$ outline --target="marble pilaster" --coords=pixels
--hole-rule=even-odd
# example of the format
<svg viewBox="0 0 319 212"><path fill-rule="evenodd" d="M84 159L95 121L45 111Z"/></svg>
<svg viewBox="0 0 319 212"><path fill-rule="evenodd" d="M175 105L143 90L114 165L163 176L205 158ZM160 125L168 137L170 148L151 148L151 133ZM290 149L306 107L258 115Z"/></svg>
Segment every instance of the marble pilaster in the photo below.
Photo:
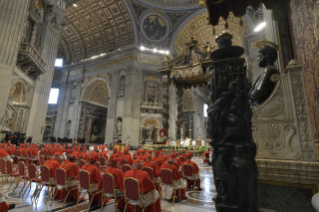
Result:
<svg viewBox="0 0 319 212"><path fill-rule="evenodd" d="M70 81L69 83L68 81L67 86L65 93L65 96L62 108L62 112L61 121L59 127L59 137L63 138L64 136L65 138L65 127L68 121L69 103L70 102L71 88Z"/></svg>
<svg viewBox="0 0 319 212"><path fill-rule="evenodd" d="M55 61L57 54L60 37L61 29L65 12L63 8L57 6L53 6L47 13L44 23L44 31L43 38L42 47L40 52L42 57L46 62L46 73L42 75L36 80L33 100L30 115L27 132L28 135L33 135L33 141L36 143L40 143L42 140L42 133L41 129L45 126L45 120L47 112L49 95L53 78Z"/></svg>
<svg viewBox="0 0 319 212"><path fill-rule="evenodd" d="M112 76L111 89L110 94L110 98L108 107L107 122L106 133L105 138L105 142L106 144L113 143L113 138L116 118L117 102L117 94L119 82L118 74L115 71Z"/></svg>
<svg viewBox="0 0 319 212"><path fill-rule="evenodd" d="M30 0L1 0L0 3L0 68L1 72L0 87L0 119L2 122L6 109L7 101L9 94L11 79L15 66L17 59L20 44L23 34L24 27L25 23L28 13L28 9Z"/></svg>
<svg viewBox="0 0 319 212"><path fill-rule="evenodd" d="M82 93L81 87L81 83L80 85L81 80L79 81L77 81L77 85L76 89L75 98L73 105L73 110L71 124L71 128L69 137L72 138L77 138L76 129L77 125L78 127L78 122L80 115L79 117L81 106L80 107L81 91Z"/></svg>
<svg viewBox="0 0 319 212"><path fill-rule="evenodd" d="M59 138L59 134L61 123L62 116L64 101L66 92L66 88L64 86L62 87L61 87L59 91L58 102L57 111L57 115L54 127L53 136L57 138L58 136Z"/></svg>
<svg viewBox="0 0 319 212"><path fill-rule="evenodd" d="M168 132L169 136L172 140L175 140L177 138L176 135L176 128L177 112L176 95L176 89L174 85L172 83L169 87L169 123L169 128Z"/></svg>
<svg viewBox="0 0 319 212"><path fill-rule="evenodd" d="M123 119L122 141L125 143L131 142L131 145L138 145L139 143L140 116L141 95L143 87L141 80L141 73L138 69L134 68L130 68L127 72L126 77L124 102Z"/></svg>

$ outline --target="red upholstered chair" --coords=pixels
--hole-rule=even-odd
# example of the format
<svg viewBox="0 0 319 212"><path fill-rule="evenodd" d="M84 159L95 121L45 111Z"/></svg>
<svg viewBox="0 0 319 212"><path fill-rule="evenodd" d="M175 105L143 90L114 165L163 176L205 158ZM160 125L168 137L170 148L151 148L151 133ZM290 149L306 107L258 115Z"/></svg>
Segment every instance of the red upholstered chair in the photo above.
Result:
<svg viewBox="0 0 319 212"><path fill-rule="evenodd" d="M101 170L101 166L99 161L97 161L94 163L94 167L95 166L100 170Z"/></svg>
<svg viewBox="0 0 319 212"><path fill-rule="evenodd" d="M162 183L167 185L171 185L173 189L173 197L172 206L174 206L176 194L177 188L174 187L174 181L173 174L172 170L165 168L163 169L161 169L160 174L161 181ZM179 196L181 197L180 193Z"/></svg>
<svg viewBox="0 0 319 212"><path fill-rule="evenodd" d="M51 184L50 168L47 166L44 165L40 167L40 171L41 183L39 186L40 188L38 194L35 199L39 199L38 198L44 186L47 186L48 188L48 195L46 199L45 204L46 204L48 199L53 192L56 185L57 184ZM51 191L50 193L50 189L51 187Z"/></svg>
<svg viewBox="0 0 319 212"><path fill-rule="evenodd" d="M45 158L44 160L44 155L40 155L39 158L40 166L43 166L45 162L44 163Z"/></svg>
<svg viewBox="0 0 319 212"><path fill-rule="evenodd" d="M180 157L179 158L181 162L182 163L186 161L186 158L182 156Z"/></svg>
<svg viewBox="0 0 319 212"><path fill-rule="evenodd" d="M147 172L151 178L152 180L154 177L154 175L153 168L149 167L143 167L142 170L143 171Z"/></svg>
<svg viewBox="0 0 319 212"><path fill-rule="evenodd" d="M121 158L121 165L128 164L128 161L127 160L123 158L122 160Z"/></svg>
<svg viewBox="0 0 319 212"><path fill-rule="evenodd" d="M78 187L77 185L68 187L68 185L67 185L69 181L66 180L66 173L65 169L61 168L57 168L55 171L56 175L56 190L58 190L58 185L63 186L65 187L61 190L65 190L67 193L66 197L62 206L63 209L65 202L68 197L69 193L73 190L77 189ZM56 192L51 202L50 206L51 206L54 200L56 195L59 192Z"/></svg>
<svg viewBox="0 0 319 212"><path fill-rule="evenodd" d="M142 212L144 212L145 208L149 205L142 205L142 201L141 198L148 194L141 195L140 192L140 185L138 180L134 178L129 177L124 179L124 184L125 202L125 208L124 210L125 212L128 204L135 206L139 206L142 210ZM152 203L154 198L152 194L151 204Z"/></svg>
<svg viewBox="0 0 319 212"><path fill-rule="evenodd" d="M28 154L29 160L29 162L36 164L37 164L37 160L38 162L37 158L34 158L32 152L33 151L29 151L29 156Z"/></svg>
<svg viewBox="0 0 319 212"><path fill-rule="evenodd" d="M119 201L125 197L123 196L119 196L119 198L116 194L116 191L119 189L115 189L115 182L114 177L113 175L109 173L104 173L102 177L103 189L103 193L106 199L108 196L109 198L113 198L115 202L115 208L114 212L116 212Z"/></svg>
<svg viewBox="0 0 319 212"><path fill-rule="evenodd" d="M80 161L81 159L84 160L85 160L85 159L84 155L80 155L79 158Z"/></svg>
<svg viewBox="0 0 319 212"><path fill-rule="evenodd" d="M31 191L31 183L36 183L36 188L31 197L31 201L35 193L41 182L41 178L39 178L39 175L37 173L37 168L35 164L31 163L29 163L28 166L28 173L29 177L28 182L29 180L29 185L27 185L25 192L22 194L24 195L28 188L29 186Z"/></svg>
<svg viewBox="0 0 319 212"><path fill-rule="evenodd" d="M195 190L196 182L194 174L195 174L194 171L194 169L192 165L190 164L183 164L182 167L182 172L184 176L185 179L189 179L194 181L193 191Z"/></svg>
<svg viewBox="0 0 319 212"><path fill-rule="evenodd" d="M24 162L26 163L27 159L28 161L28 156L26 151L24 150L22 150L22 157Z"/></svg>
<svg viewBox="0 0 319 212"><path fill-rule="evenodd" d="M16 155L17 163L19 161L21 156L20 157L20 153L21 153L19 149L17 149L16 151Z"/></svg>
<svg viewBox="0 0 319 212"><path fill-rule="evenodd" d="M10 175L11 179L10 185L8 189L8 190L10 189L14 181L15 183L17 177L18 178L19 176L19 172L16 171L18 170L13 170L13 162L11 160L7 160L9 161L6 161L6 165L8 176L9 174L8 178Z"/></svg>
<svg viewBox="0 0 319 212"><path fill-rule="evenodd" d="M13 179L15 179L14 175L15 176L19 176L19 173L13 173L13 162L11 160L7 160L6 163L6 175L7 175L3 182L2 183L0 187L1 189L9 180L10 175L11 177L11 181L10 184L11 182L9 189L7 190L9 190L13 182L12 178Z"/></svg>
<svg viewBox="0 0 319 212"><path fill-rule="evenodd" d="M22 178L24 181L24 185L19 194L21 194L21 193L23 190L29 178L30 177L26 174L25 163L23 161L19 161L18 164L18 168L19 174L18 178L20 178L16 181L16 183L17 181L16 186L13 191L14 192L18 186Z"/></svg>
<svg viewBox="0 0 319 212"><path fill-rule="evenodd" d="M158 167L159 167L158 163L156 161L152 161L152 163L153 163Z"/></svg>
<svg viewBox="0 0 319 212"><path fill-rule="evenodd" d="M107 163L106 165L107 161L105 157L100 157L100 163L101 167L103 170L107 168Z"/></svg>
<svg viewBox="0 0 319 212"><path fill-rule="evenodd" d="M89 212L89 210L95 195L96 195L103 192L102 190L98 190L91 192L91 187L95 184L90 184L90 174L89 172L85 170L81 170L79 174L79 180L81 189L89 190L88 191L89 195L91 195L91 200L89 206L87 210L87 212ZM75 210L76 212L78 205L78 203L80 198L78 198L77 204ZM102 201L100 202L103 202L103 195L101 195ZM101 211L103 207L103 204L101 204Z"/></svg>
<svg viewBox="0 0 319 212"><path fill-rule="evenodd" d="M79 161L79 165L80 169L86 164L86 161L84 159L80 159Z"/></svg>
<svg viewBox="0 0 319 212"><path fill-rule="evenodd" d="M124 173L130 170L132 170L132 167L130 165L126 164L125 164L121 166L121 168Z"/></svg>
<svg viewBox="0 0 319 212"><path fill-rule="evenodd" d="M3 175L7 174L6 173L6 159L4 158L0 158L0 171L2 179L3 182Z"/></svg>

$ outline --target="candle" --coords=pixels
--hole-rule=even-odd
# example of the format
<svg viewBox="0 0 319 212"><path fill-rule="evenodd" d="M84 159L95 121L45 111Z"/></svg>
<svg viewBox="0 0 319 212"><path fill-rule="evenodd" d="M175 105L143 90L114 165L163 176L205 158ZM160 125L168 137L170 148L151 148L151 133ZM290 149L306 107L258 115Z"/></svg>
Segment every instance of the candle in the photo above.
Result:
<svg viewBox="0 0 319 212"><path fill-rule="evenodd" d="M181 133L183 133L183 128L181 128Z"/></svg>

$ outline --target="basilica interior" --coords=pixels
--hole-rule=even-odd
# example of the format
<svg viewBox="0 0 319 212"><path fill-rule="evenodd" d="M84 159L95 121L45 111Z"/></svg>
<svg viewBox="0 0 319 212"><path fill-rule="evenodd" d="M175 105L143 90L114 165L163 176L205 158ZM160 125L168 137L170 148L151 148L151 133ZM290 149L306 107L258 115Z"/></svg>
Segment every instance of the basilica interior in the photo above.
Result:
<svg viewBox="0 0 319 212"><path fill-rule="evenodd" d="M9 141L17 148L23 144L46 145L58 145L87 147L105 145L110 155L115 148L128 148L132 156L137 149L154 150L163 150L168 157L168 150L191 152L198 167L202 190L186 189L186 199L174 203L160 196L161 212L215 211L220 212L312 212L319 211L319 162L319 70L319 2L312 0L115 0L0 0L0 138L2 145ZM26 195L22 195L23 183L10 187L2 177L0 187L8 204L16 204L12 211L114 211L115 200L111 200L102 208L90 204L89 196L85 196L76 208L76 201L55 201L50 205L52 197L46 202L49 191L41 192L36 203L31 196L38 188L33 183ZM239 189L232 189L234 184L239 184ZM12 164L18 167L19 158ZM207 148L211 155L204 156ZM2 176L7 173L0 170Z"/></svg>

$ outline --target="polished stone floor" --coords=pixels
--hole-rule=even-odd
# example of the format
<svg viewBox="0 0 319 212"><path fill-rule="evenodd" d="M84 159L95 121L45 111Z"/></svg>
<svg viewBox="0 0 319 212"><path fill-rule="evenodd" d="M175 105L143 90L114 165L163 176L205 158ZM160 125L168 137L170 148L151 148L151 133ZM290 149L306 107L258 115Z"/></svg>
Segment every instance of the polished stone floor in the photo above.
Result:
<svg viewBox="0 0 319 212"><path fill-rule="evenodd" d="M211 167L202 163L201 158L194 158L193 160L198 164L200 168L201 186L204 189L201 191L195 191L187 190L186 194L188 198L184 201L175 203L173 208L171 203L165 200L161 200L161 207L163 212L212 212L216 211L212 199L216 193L215 187L213 181L213 176ZM8 183L0 190L6 194L6 203L13 203L17 205L15 209L10 211L28 212L32 211L45 212L55 212L59 211L68 212L74 211L76 203L71 201L67 201L63 209L62 207L63 201L57 200L53 202L52 206L50 206L50 201L52 198L50 197L46 205L45 200L47 196L47 190L41 192L40 197L37 203L31 202L30 198L35 188L35 185L33 185L30 192L27 191L24 196L18 194L20 193L24 182L20 182L20 184L14 193L13 189L15 186L15 182L12 187L8 191ZM77 211L86 211L89 204L88 200L88 196L86 196L84 201L80 202ZM103 209L103 211L114 211L114 202L109 202ZM89 211L99 211L100 207L94 206ZM273 212L275 211L266 210L262 209L261 212Z"/></svg>

